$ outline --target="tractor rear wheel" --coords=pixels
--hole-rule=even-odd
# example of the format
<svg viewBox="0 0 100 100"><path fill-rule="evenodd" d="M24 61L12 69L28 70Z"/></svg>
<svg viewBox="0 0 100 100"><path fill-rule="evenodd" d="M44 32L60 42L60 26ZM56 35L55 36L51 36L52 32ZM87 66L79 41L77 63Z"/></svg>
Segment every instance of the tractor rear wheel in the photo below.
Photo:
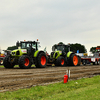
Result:
<svg viewBox="0 0 100 100"><path fill-rule="evenodd" d="M55 65L58 66L64 66L65 65L65 61L64 57L61 56L57 58Z"/></svg>
<svg viewBox="0 0 100 100"><path fill-rule="evenodd" d="M68 64L68 60L66 56L65 58L65 64L67 67Z"/></svg>
<svg viewBox="0 0 100 100"><path fill-rule="evenodd" d="M19 59L19 67L23 69L27 69L31 67L31 61L30 57L26 55L22 55Z"/></svg>
<svg viewBox="0 0 100 100"><path fill-rule="evenodd" d="M74 66L77 66L78 64L78 56L74 54L72 54L70 60L70 64Z"/></svg>
<svg viewBox="0 0 100 100"><path fill-rule="evenodd" d="M82 65L81 64L81 58L82 57L78 56L78 66Z"/></svg>
<svg viewBox="0 0 100 100"><path fill-rule="evenodd" d="M47 63L47 58L45 53L40 53L37 58L36 61L37 59L36 66L38 68L42 68L46 67Z"/></svg>
<svg viewBox="0 0 100 100"><path fill-rule="evenodd" d="M10 59L10 55L8 55L4 58L3 63L4 67L7 68L13 68L15 64L10 62L11 58Z"/></svg>

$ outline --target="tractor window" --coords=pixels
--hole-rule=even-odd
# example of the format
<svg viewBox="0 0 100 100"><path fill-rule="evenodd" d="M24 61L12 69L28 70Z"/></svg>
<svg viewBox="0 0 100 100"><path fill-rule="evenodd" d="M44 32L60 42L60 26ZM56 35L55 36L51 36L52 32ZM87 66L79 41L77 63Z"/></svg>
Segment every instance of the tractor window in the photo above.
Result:
<svg viewBox="0 0 100 100"><path fill-rule="evenodd" d="M32 43L32 48L36 49L36 44Z"/></svg>
<svg viewBox="0 0 100 100"><path fill-rule="evenodd" d="M21 48L25 48L26 47L25 43L22 43L21 47L22 46Z"/></svg>
<svg viewBox="0 0 100 100"><path fill-rule="evenodd" d="M29 43L27 43L26 47L30 47L32 45Z"/></svg>
<svg viewBox="0 0 100 100"><path fill-rule="evenodd" d="M63 51L65 49L64 46L57 46L57 50Z"/></svg>
<svg viewBox="0 0 100 100"><path fill-rule="evenodd" d="M31 46L31 43L23 43L25 42L21 43L21 48L24 49Z"/></svg>

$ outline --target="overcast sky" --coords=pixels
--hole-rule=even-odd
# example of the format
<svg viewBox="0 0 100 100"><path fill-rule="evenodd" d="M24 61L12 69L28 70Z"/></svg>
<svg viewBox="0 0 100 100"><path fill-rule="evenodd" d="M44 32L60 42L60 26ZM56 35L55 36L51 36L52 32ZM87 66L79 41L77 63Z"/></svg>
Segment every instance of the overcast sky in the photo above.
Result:
<svg viewBox="0 0 100 100"><path fill-rule="evenodd" d="M53 44L55 44L59 42L64 42L65 44L70 43L80 43L85 46L88 51L92 46L96 46L100 45L100 0L0 0L0 46L2 50L7 48L8 46L12 46L16 44L16 41L28 40L32 40L33 41L39 39L39 40L41 47L40 49L44 49L46 46L48 52L51 52L51 48Z"/></svg>

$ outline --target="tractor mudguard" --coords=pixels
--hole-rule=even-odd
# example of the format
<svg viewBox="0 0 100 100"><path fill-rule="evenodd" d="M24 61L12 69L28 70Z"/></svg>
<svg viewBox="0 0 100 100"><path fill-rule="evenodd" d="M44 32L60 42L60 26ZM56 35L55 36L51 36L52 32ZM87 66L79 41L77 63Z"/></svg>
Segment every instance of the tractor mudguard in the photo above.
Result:
<svg viewBox="0 0 100 100"><path fill-rule="evenodd" d="M35 50L34 57L37 57L38 52L40 51L38 49L36 52Z"/></svg>
<svg viewBox="0 0 100 100"><path fill-rule="evenodd" d="M70 50L67 54L67 58L66 59L67 65L70 65L71 55L75 53L72 52Z"/></svg>
<svg viewBox="0 0 100 100"><path fill-rule="evenodd" d="M39 57L37 56L41 53L45 53L46 52L42 51L37 50L34 54L34 57Z"/></svg>
<svg viewBox="0 0 100 100"><path fill-rule="evenodd" d="M73 52L69 51L67 54L67 58L70 58L72 54L75 54Z"/></svg>

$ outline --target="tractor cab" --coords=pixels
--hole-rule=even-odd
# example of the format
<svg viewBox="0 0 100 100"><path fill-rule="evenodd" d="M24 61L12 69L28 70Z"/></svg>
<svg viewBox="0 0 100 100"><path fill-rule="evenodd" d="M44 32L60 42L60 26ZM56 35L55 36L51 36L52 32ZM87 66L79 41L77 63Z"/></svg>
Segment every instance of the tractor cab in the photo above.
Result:
<svg viewBox="0 0 100 100"><path fill-rule="evenodd" d="M33 55L35 51L39 50L38 49L38 46L39 42L33 41L19 41L21 42L17 41L16 46L19 48L17 49L21 49L25 51L26 49L27 55Z"/></svg>
<svg viewBox="0 0 100 100"><path fill-rule="evenodd" d="M66 52L70 51L70 46L68 45L64 45L62 44L58 45L60 44L56 45L55 44L52 48L52 51L62 51L68 53Z"/></svg>
<svg viewBox="0 0 100 100"><path fill-rule="evenodd" d="M19 40L16 44L16 46L21 47L21 49L25 49L29 48L33 49L32 48L36 50L38 50L38 45L37 47L38 43L39 42L31 41L21 41L19 44Z"/></svg>
<svg viewBox="0 0 100 100"><path fill-rule="evenodd" d="M60 56L66 56L67 54L70 50L70 45L59 44L57 45L52 46L52 50L53 52L52 51L50 57L51 59L54 58L55 59L56 57L56 59Z"/></svg>

